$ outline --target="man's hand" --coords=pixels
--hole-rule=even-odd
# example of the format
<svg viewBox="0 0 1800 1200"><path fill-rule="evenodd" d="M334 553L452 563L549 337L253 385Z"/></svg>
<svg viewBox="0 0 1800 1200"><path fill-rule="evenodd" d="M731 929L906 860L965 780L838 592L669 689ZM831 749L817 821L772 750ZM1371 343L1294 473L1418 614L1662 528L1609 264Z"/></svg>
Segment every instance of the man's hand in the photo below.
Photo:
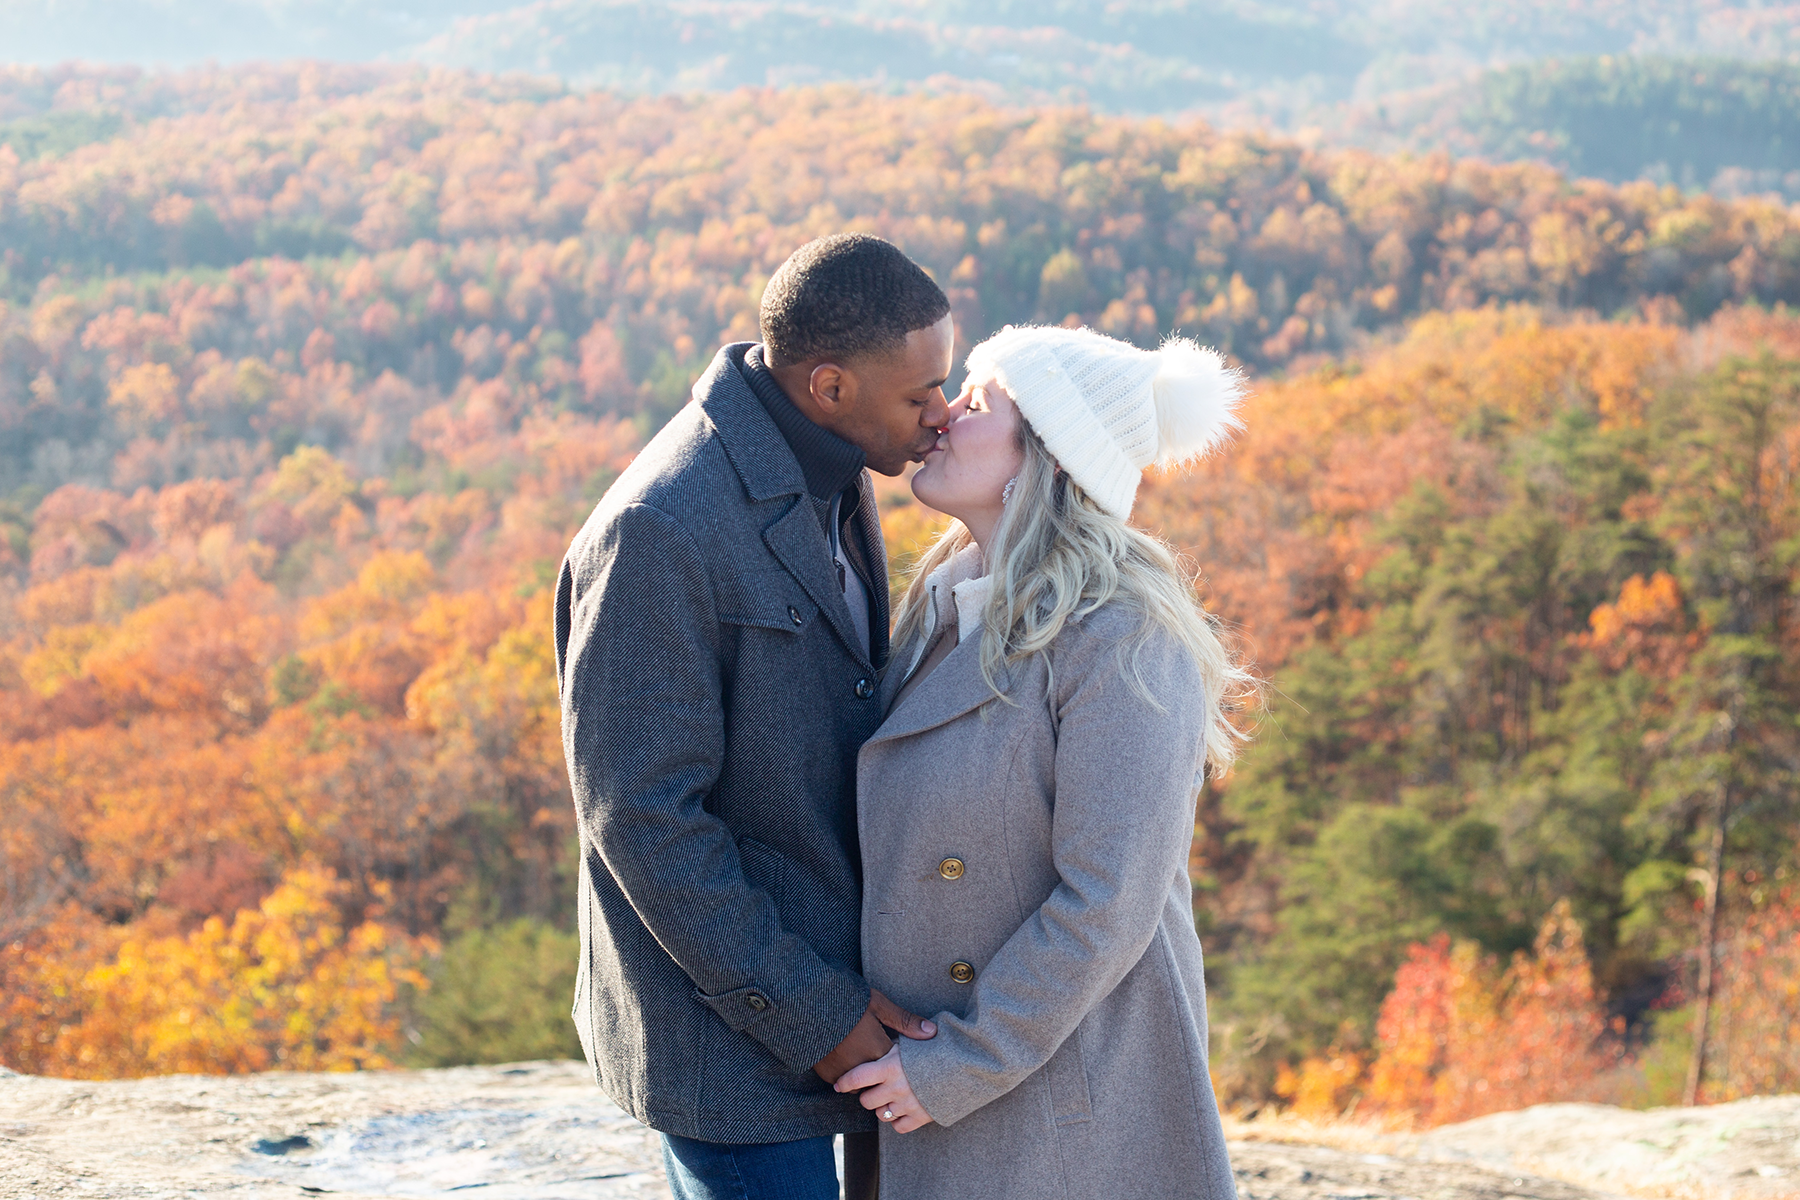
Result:
<svg viewBox="0 0 1800 1200"><path fill-rule="evenodd" d="M844 1073L861 1064L878 1060L888 1054L893 1044L886 1030L890 1029L915 1040L925 1040L935 1036L936 1025L901 1008L880 992L872 989L868 1008L850 1034L813 1067L815 1072L828 1083L835 1084Z"/></svg>

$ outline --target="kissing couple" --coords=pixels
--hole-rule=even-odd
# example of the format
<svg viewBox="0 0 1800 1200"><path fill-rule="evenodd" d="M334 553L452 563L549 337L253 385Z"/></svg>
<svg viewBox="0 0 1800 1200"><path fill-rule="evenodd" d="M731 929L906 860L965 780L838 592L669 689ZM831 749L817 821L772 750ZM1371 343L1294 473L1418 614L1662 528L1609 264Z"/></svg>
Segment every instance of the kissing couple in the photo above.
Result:
<svg viewBox="0 0 1800 1200"><path fill-rule="evenodd" d="M921 268L881 238L842 234L802 246L771 277L760 302L761 342L723 346L680 411L611 487L573 542L559 574L554 623L564 746L578 819L580 950L573 1018L598 1084L618 1105L661 1133L670 1185L677 1200L832 1200L840 1194L832 1138L843 1134L847 1198L1234 1198L1235 1190L1210 1077L1202 961L1186 869L1202 772L1228 767L1239 739L1224 710L1253 683L1223 648L1168 545L1128 524L1142 470L1207 454L1235 430L1242 383L1215 353L1176 338L1152 353L1085 329L1009 327L973 348L959 396L946 400L955 332L946 296ZM913 461L917 499L954 519L908 581L891 634L886 555L869 470L896 477Z"/></svg>

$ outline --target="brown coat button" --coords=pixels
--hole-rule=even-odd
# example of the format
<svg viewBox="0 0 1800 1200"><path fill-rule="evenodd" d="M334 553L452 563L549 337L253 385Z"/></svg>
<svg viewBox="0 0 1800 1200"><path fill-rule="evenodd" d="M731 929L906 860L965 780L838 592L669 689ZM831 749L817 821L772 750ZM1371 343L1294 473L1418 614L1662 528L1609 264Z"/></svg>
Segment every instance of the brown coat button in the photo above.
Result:
<svg viewBox="0 0 1800 1200"><path fill-rule="evenodd" d="M939 873L944 879L953 881L961 878L965 870L965 865L961 859L950 857L943 860L939 865Z"/></svg>
<svg viewBox="0 0 1800 1200"><path fill-rule="evenodd" d="M976 972L970 963L958 961L951 965L949 973L953 981L959 984L970 984L975 978Z"/></svg>

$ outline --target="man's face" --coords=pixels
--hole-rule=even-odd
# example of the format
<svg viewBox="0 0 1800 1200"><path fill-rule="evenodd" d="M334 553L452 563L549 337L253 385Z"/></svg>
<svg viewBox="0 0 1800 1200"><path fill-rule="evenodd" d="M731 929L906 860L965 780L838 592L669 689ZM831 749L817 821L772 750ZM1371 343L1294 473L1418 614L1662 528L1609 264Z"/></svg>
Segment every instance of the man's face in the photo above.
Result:
<svg viewBox="0 0 1800 1200"><path fill-rule="evenodd" d="M890 477L900 474L909 462L921 461L937 442L937 430L949 421L949 407L942 388L950 373L955 327L949 314L932 326L909 333L903 347L892 354L857 358L841 367L843 377L837 381L838 403L819 422L865 451L869 468Z"/></svg>

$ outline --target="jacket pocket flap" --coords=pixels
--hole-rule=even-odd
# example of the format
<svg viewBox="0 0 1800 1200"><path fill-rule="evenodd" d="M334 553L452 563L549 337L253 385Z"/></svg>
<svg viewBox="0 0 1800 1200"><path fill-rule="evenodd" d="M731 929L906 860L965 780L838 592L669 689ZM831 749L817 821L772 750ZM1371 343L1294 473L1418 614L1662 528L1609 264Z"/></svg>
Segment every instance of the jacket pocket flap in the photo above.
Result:
<svg viewBox="0 0 1800 1200"><path fill-rule="evenodd" d="M776 568L741 572L715 582L715 601L721 623L797 633L815 618L816 608L785 571Z"/></svg>

